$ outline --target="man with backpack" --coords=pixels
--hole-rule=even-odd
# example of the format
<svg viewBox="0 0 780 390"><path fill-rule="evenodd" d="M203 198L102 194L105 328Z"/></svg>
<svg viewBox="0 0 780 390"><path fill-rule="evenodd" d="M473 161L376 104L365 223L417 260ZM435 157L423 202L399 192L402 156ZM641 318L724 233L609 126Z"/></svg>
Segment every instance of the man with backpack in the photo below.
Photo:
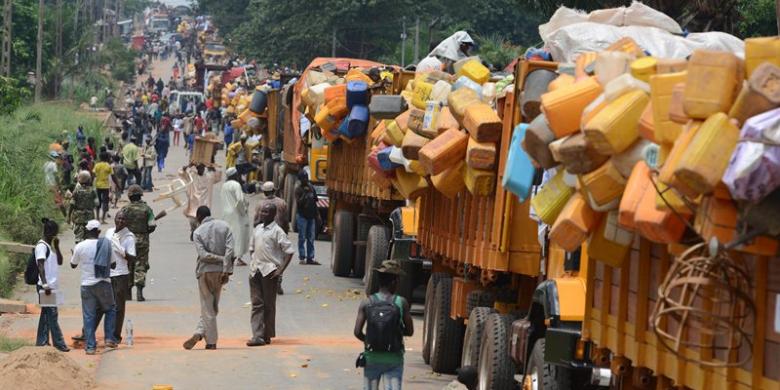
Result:
<svg viewBox="0 0 780 390"><path fill-rule="evenodd" d="M299 264L320 265L315 259L314 246L314 242L317 232L316 226L321 217L317 208L317 195L313 185L309 182L307 173L302 169L298 175L300 185L295 190L294 194L297 208L296 222L298 231L298 240Z"/></svg>
<svg viewBox="0 0 780 390"><path fill-rule="evenodd" d="M36 245L28 261L24 276L26 284L35 285L39 294L43 291L46 296L50 296L59 289L58 276L58 268L63 264L63 257L59 247L59 240L57 236L59 232L59 225L53 220L42 218L43 237ZM58 309L56 305L42 305L37 331L36 346L43 346L51 344L61 352L71 351L64 339L58 320Z"/></svg>
<svg viewBox="0 0 780 390"><path fill-rule="evenodd" d="M395 294L399 277L403 272L398 262L394 260L384 260L380 266L373 270L377 275L379 290L361 302L357 316L354 331L354 336L365 343L365 350L358 359L357 365L364 367L364 389L369 390L379 389L379 382L384 377L385 389L400 390L402 385L404 358L404 351L403 336L413 336L413 325L410 313L410 305L405 298ZM366 329L364 334L364 325Z"/></svg>

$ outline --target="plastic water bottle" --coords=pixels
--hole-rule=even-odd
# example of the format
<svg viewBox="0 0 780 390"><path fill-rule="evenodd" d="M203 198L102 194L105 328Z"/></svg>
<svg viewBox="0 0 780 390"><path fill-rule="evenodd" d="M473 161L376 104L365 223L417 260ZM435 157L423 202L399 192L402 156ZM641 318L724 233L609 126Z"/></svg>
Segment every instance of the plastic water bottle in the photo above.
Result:
<svg viewBox="0 0 780 390"><path fill-rule="evenodd" d="M126 322L126 328L125 326L126 336L126 345L129 346L133 346L134 341L133 338L133 326L132 322L129 318Z"/></svg>

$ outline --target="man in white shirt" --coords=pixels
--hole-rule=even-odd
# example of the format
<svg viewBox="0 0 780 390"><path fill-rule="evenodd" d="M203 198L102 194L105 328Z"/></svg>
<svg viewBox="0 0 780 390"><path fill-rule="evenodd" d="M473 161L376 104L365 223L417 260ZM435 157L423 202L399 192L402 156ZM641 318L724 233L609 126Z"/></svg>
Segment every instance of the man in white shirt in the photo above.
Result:
<svg viewBox="0 0 780 390"><path fill-rule="evenodd" d="M275 315L278 280L289 264L295 250L284 231L275 223L275 219L277 210L275 204L267 203L260 209L260 218L263 222L256 226L250 240L250 294L252 305L251 321L252 333L252 338L247 341L246 346L259 346L270 344L271 338L275 337Z"/></svg>
<svg viewBox="0 0 780 390"><path fill-rule="evenodd" d="M39 278L36 288L38 292L43 291L46 295L50 295L58 289L58 267L63 263L63 257L59 247L59 241L57 237L59 227L55 221L45 218L42 220L43 226L43 239L36 244L34 252L38 268ZM40 317L37 331L36 346L44 346L49 344L49 334L51 334L52 346L63 352L69 351L58 322L58 308L54 306L41 307Z"/></svg>
<svg viewBox="0 0 780 390"><path fill-rule="evenodd" d="M83 322L83 330L86 341L86 346L85 350L87 355L94 355L96 351L96 333L98 310L102 311L106 318L104 326L105 347L110 348L117 348L117 342L114 337L114 331L116 316L116 307L113 290L111 285L109 268L116 265L112 257L113 244L111 239L98 239L100 231L100 222L93 219L86 223L85 240L76 245L73 250L73 255L70 262L72 269L81 264L81 291Z"/></svg>
<svg viewBox="0 0 780 390"><path fill-rule="evenodd" d="M135 261L136 252L135 247L136 243L135 236L127 227L127 218L121 210L115 214L115 227L107 230L104 237L114 240L120 245L112 245L112 261L117 264L110 272L110 277L116 305L116 313L114 337L118 344L122 339L122 331L125 314L126 301L130 299L130 287L132 283L132 278L129 271L129 265Z"/></svg>

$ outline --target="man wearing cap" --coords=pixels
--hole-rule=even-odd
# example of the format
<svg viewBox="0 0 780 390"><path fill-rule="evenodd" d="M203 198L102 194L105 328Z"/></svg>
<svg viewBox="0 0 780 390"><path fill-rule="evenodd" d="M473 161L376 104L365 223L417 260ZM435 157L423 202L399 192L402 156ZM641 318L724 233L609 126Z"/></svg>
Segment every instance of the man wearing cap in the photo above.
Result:
<svg viewBox="0 0 780 390"><path fill-rule="evenodd" d="M197 253L196 276L198 283L201 311L200 319L195 332L182 346L186 349L192 349L199 340L206 338L206 349L213 350L216 346L218 336L217 327L217 316L220 297L223 286L228 283L230 276L233 272L233 236L229 226L226 222L212 218L210 209L206 206L199 206L196 211L196 218L199 225L193 234L193 239Z"/></svg>
<svg viewBox="0 0 780 390"><path fill-rule="evenodd" d="M128 196L130 203L121 210L127 220L127 226L136 238L136 259L135 264L131 266L131 270L136 288L136 300L140 302L146 301L142 291L145 286L146 277L149 267L149 244L150 246L149 234L157 228L154 222L154 214L151 208L142 200L143 190L137 183L129 187L128 192Z"/></svg>
<svg viewBox="0 0 780 390"><path fill-rule="evenodd" d="M384 378L386 388L401 389L403 372L404 356L403 336L412 337L414 329L408 301L403 297L396 295L396 291L399 277L404 273L399 264L396 260L384 260L380 266L374 269L378 283L378 291L362 301L359 308L354 329L354 336L365 343L365 350L362 355L364 359L364 389L378 389L380 380ZM364 327L371 318L367 312L369 307L382 302L393 303L400 311L399 329L394 329L394 337L398 337L396 351L378 351L370 349ZM367 335L375 338L374 335Z"/></svg>
<svg viewBox="0 0 780 390"><path fill-rule="evenodd" d="M93 219L86 223L85 240L77 244L73 250L73 255L70 261L72 269L81 265L81 293L84 335L86 339L86 355L93 355L96 351L96 330L99 313L105 313L104 332L105 344L106 348L117 348L117 342L115 334L116 306L110 276L110 270L116 264L112 257L113 245L120 245L112 239L104 238L98 239L100 231L100 222Z"/></svg>
<svg viewBox="0 0 780 390"><path fill-rule="evenodd" d="M256 226L252 235L250 246L251 259L250 264L250 294L252 306L251 317L252 337L247 341L246 346L262 346L270 343L275 334L276 291L278 284L277 278L281 276L289 264L295 251L285 232L276 224L275 219L277 211L275 204L267 203L260 209L260 217L263 223Z"/></svg>
<svg viewBox="0 0 780 390"><path fill-rule="evenodd" d="M196 218L196 212L200 206L205 206L212 207L212 198L214 185L221 180L222 175L212 167L207 168L201 163L197 164L191 163L179 170L179 177L186 182L192 182L187 189L187 204L183 211L184 215L189 220L191 231L190 238L192 242L192 234L198 226L198 222Z"/></svg>
<svg viewBox="0 0 780 390"><path fill-rule="evenodd" d="M73 225L75 240L76 245L85 239L85 227L88 221L95 219L95 210L97 198L97 194L91 185L92 175L87 171L80 171L77 176L77 181L79 185L74 190L72 196L68 213L68 219Z"/></svg>
<svg viewBox="0 0 780 390"><path fill-rule="evenodd" d="M248 251L249 244L251 233L251 221L248 210L248 203L244 195L244 190L240 175L235 167L231 167L226 170L227 179L221 188L221 195L223 211L222 217L229 225L233 234L234 240L234 255L241 265L242 258Z"/></svg>

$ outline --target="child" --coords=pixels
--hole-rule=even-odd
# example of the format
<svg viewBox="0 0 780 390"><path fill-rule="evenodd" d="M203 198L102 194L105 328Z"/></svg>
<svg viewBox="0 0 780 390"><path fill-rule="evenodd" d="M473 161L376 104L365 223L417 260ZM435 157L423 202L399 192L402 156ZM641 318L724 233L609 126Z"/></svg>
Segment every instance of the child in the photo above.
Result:
<svg viewBox="0 0 780 390"><path fill-rule="evenodd" d="M112 168L114 173L111 177L111 185L113 196L113 208L117 208L117 201L121 198L124 188L128 173L122 162L122 156L118 155L113 156Z"/></svg>

